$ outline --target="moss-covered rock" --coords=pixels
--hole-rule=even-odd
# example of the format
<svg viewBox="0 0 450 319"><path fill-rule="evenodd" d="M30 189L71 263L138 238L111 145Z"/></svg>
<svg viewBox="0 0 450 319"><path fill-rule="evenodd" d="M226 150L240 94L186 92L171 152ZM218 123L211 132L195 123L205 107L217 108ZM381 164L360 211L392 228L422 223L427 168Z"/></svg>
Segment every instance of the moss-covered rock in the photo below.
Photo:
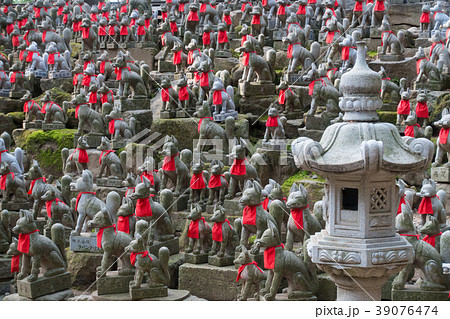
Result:
<svg viewBox="0 0 450 319"><path fill-rule="evenodd" d="M282 187L283 195L287 197L289 193L291 186L295 183L302 183L305 188L307 189L309 198L310 206L317 201L321 200L324 193L323 189L325 182L324 178L313 173L306 171L301 171L287 179L281 186Z"/></svg>
<svg viewBox="0 0 450 319"><path fill-rule="evenodd" d="M70 93L63 91L61 88L57 87L53 87L52 89L48 90L50 93L51 98L54 102L62 107L64 101L71 101L72 97ZM41 105L42 104L41 100L42 100L46 92L39 96L34 99L37 103Z"/></svg>
<svg viewBox="0 0 450 319"><path fill-rule="evenodd" d="M450 106L450 93L444 93L437 97L437 98L433 108L432 109L429 117L432 122L441 118L441 112L442 112L444 108L449 108Z"/></svg>
<svg viewBox="0 0 450 319"><path fill-rule="evenodd" d="M6 113L7 117L11 118L16 125L21 127L23 122L25 118L25 113L23 112L11 112L7 114Z"/></svg>
<svg viewBox="0 0 450 319"><path fill-rule="evenodd" d="M378 115L380 119L380 122L387 122L395 125L396 123L397 118L397 114L396 112L382 111L377 111Z"/></svg>
<svg viewBox="0 0 450 319"><path fill-rule="evenodd" d="M23 111L23 106L24 102L19 99L13 99L4 97L0 97L0 113L8 114L9 113L14 112L18 112Z"/></svg>
<svg viewBox="0 0 450 319"><path fill-rule="evenodd" d="M42 92L44 92L53 88L58 88L64 92L69 93L69 94L73 92L73 82L72 78L62 78L60 79L43 79L40 81L40 85L42 90Z"/></svg>
<svg viewBox="0 0 450 319"><path fill-rule="evenodd" d="M71 58L75 58L75 59L79 57L79 54L81 50L81 43L71 42L70 44L72 49L71 56Z"/></svg>
<svg viewBox="0 0 450 319"><path fill-rule="evenodd" d="M26 151L28 155L35 159L39 162L42 169L47 176L51 174L57 177L62 176L62 165L61 150L64 148L70 148L73 146L74 134L77 130L66 129L49 131L45 132L41 130L28 130L18 129L13 132L13 136L16 146L20 147Z"/></svg>

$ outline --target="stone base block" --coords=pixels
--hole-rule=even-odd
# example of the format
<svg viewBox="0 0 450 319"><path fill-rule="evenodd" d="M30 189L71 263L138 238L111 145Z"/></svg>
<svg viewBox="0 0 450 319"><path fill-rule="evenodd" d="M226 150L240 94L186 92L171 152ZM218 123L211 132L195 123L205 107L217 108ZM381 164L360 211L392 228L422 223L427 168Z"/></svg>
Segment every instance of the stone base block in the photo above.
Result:
<svg viewBox="0 0 450 319"><path fill-rule="evenodd" d="M70 289L67 289L53 293L44 295L40 297L33 299L22 296L16 293L7 296L6 295L3 301L65 301L70 300L70 298L74 297L73 291Z"/></svg>
<svg viewBox="0 0 450 319"><path fill-rule="evenodd" d="M215 53L215 57L218 58L228 58L232 57L232 53L229 51L216 51Z"/></svg>
<svg viewBox="0 0 450 319"><path fill-rule="evenodd" d="M271 83L248 82L240 82L239 85L239 94L243 96L261 96L274 95L275 93L275 84Z"/></svg>
<svg viewBox="0 0 450 319"><path fill-rule="evenodd" d="M316 296L309 293L305 293L301 296L295 297L297 298L292 298L290 299L287 293L278 293L275 298L275 301L316 301L318 300ZM264 296L261 296L261 301L265 301ZM250 302L253 299L249 299Z"/></svg>
<svg viewBox="0 0 450 319"><path fill-rule="evenodd" d="M21 98L25 95L26 91L24 90L20 91L11 91L10 90L9 97L13 99L17 99Z"/></svg>
<svg viewBox="0 0 450 319"><path fill-rule="evenodd" d="M276 41L282 41L283 38L287 36L287 30L281 29L276 29L274 30L273 31L273 40Z"/></svg>
<svg viewBox="0 0 450 319"><path fill-rule="evenodd" d="M42 121L25 122L24 120L23 124L23 128L26 129L42 129Z"/></svg>
<svg viewBox="0 0 450 319"><path fill-rule="evenodd" d="M381 111L392 112L396 112L397 110L398 103L394 103L388 102L390 103L383 103L383 105Z"/></svg>
<svg viewBox="0 0 450 319"><path fill-rule="evenodd" d="M176 200L175 210L178 211L183 211L187 210L188 206L189 196L189 192L187 192L187 194L180 195Z"/></svg>
<svg viewBox="0 0 450 319"><path fill-rule="evenodd" d="M234 265L233 260L234 262L234 257L225 255L224 257L219 257L215 255L216 256L208 256L208 264L211 265L218 267L221 267Z"/></svg>
<svg viewBox="0 0 450 319"><path fill-rule="evenodd" d="M187 112L183 110L178 110L180 111L176 111L176 117L179 118L184 118L188 117L188 113Z"/></svg>
<svg viewBox="0 0 450 319"><path fill-rule="evenodd" d="M143 285L139 288L130 288L129 293L130 291L130 296L131 300L140 300L150 298L167 297L168 295L168 289L167 287L163 285L154 284L152 285L146 284L144 285Z"/></svg>
<svg viewBox="0 0 450 319"><path fill-rule="evenodd" d="M237 299L237 295L240 293L241 287L241 283L236 283L237 271L233 266L217 267L206 264L197 265L193 264L182 264L179 269L179 289L189 289L192 294L198 297L207 299L208 300L224 300L229 301Z"/></svg>
<svg viewBox="0 0 450 319"><path fill-rule="evenodd" d="M439 91L443 90L443 84L442 82L432 81L428 81L424 83L422 83L414 82L414 90L418 90L420 89L424 90L426 89L432 91Z"/></svg>
<svg viewBox="0 0 450 319"><path fill-rule="evenodd" d="M378 60L385 62L386 61L399 61L404 60L404 56L401 54L378 54Z"/></svg>
<svg viewBox="0 0 450 319"><path fill-rule="evenodd" d="M167 119L176 118L177 116L177 112L162 111L161 113L160 111L160 118L163 119Z"/></svg>
<svg viewBox="0 0 450 319"><path fill-rule="evenodd" d="M237 118L238 114L237 110L232 112L222 113L217 114L213 114L213 121L218 122L225 122L225 119L230 116L234 118Z"/></svg>
<svg viewBox="0 0 450 319"><path fill-rule="evenodd" d="M56 130L65 129L66 127L67 126L63 123L53 123L49 124L43 123L42 126L42 130L47 131Z"/></svg>
<svg viewBox="0 0 450 319"><path fill-rule="evenodd" d="M195 255L192 253L184 253L185 262L187 263L196 264L203 264L208 262L208 254L204 253L200 253L199 255Z"/></svg>
<svg viewBox="0 0 450 319"><path fill-rule="evenodd" d="M431 170L431 177L434 181L439 182L446 183L450 183L450 167L443 166L441 167L432 167Z"/></svg>
<svg viewBox="0 0 450 319"><path fill-rule="evenodd" d="M379 30L378 27L371 27L370 30L370 38L375 39L373 38L377 39L381 39L381 35L382 31Z"/></svg>
<svg viewBox="0 0 450 319"><path fill-rule="evenodd" d="M107 49L107 44L105 42L101 42L99 45L100 49Z"/></svg>
<svg viewBox="0 0 450 319"><path fill-rule="evenodd" d="M123 182L122 180L106 178L102 178L100 179L96 179L96 182L97 186L110 187L116 187L120 188L123 187L122 182Z"/></svg>
<svg viewBox="0 0 450 319"><path fill-rule="evenodd" d="M0 97L8 97L9 99L10 94L10 90L1 89L0 92Z"/></svg>
<svg viewBox="0 0 450 319"><path fill-rule="evenodd" d="M103 251L102 249L97 247L97 242L96 235L91 233L81 233L79 236L73 235L70 236L70 250L76 252L85 252L98 253L102 253Z"/></svg>
<svg viewBox="0 0 450 319"><path fill-rule="evenodd" d="M55 72L48 72L48 79L68 78L72 78L73 74L69 71L61 70L63 71Z"/></svg>
<svg viewBox="0 0 450 319"><path fill-rule="evenodd" d="M118 46L116 43L108 43L107 45L107 49L110 50L115 50L119 47Z"/></svg>
<svg viewBox="0 0 450 319"><path fill-rule="evenodd" d="M304 81L301 74L295 73L286 73L283 75L283 79L289 83L287 84L293 84L301 86L308 86L309 84L309 82Z"/></svg>
<svg viewBox="0 0 450 319"><path fill-rule="evenodd" d="M412 285L406 285L404 290L398 290L392 289L391 300L394 301L449 301L449 291L426 291Z"/></svg>
<svg viewBox="0 0 450 319"><path fill-rule="evenodd" d="M117 150L123 148L127 145L129 141L128 140L126 141L122 139L123 140L113 140L111 141L111 145L112 149Z"/></svg>
<svg viewBox="0 0 450 319"><path fill-rule="evenodd" d="M323 117L319 115L316 115L312 116L306 116L305 121L305 126L307 130L324 130L329 126L330 122L329 120L323 118Z"/></svg>
<svg viewBox="0 0 450 319"><path fill-rule="evenodd" d="M335 284L329 275L325 273L322 273L317 275L318 279L319 287L318 291L315 293L317 297L317 300L322 301L335 301L337 297L337 288Z"/></svg>
<svg viewBox="0 0 450 319"><path fill-rule="evenodd" d="M133 275L123 276L119 275L117 271L108 271L104 277L97 278L97 291L98 295L125 293L129 292L129 285L130 281L133 281L134 277Z"/></svg>
<svg viewBox="0 0 450 319"><path fill-rule="evenodd" d="M87 134L83 136L85 137L90 149L96 148L101 145L101 141L102 135L100 134ZM76 133L74 135L74 149L75 147L76 149L78 140L80 137L81 136ZM70 154L72 154L72 150L71 149Z"/></svg>
<svg viewBox="0 0 450 319"><path fill-rule="evenodd" d="M284 43L280 40L279 41L275 40L273 42L273 48L277 51L281 50L286 51L287 51L288 47L288 44Z"/></svg>
<svg viewBox="0 0 450 319"><path fill-rule="evenodd" d="M259 93L252 96L242 96L239 101L240 113L243 114L247 113L251 113L255 115L260 115L267 111L268 108L274 103L275 99L274 95L265 95L261 96Z"/></svg>
<svg viewBox="0 0 450 319"><path fill-rule="evenodd" d="M121 98L115 100L115 105L117 102L122 112L138 110L149 110L150 108L150 99L146 98L147 97L138 98L134 97L136 98L130 99Z"/></svg>
<svg viewBox="0 0 450 319"><path fill-rule="evenodd" d="M19 296L21 296L32 299L35 299L42 296L55 293L64 290L71 288L71 280L69 271L65 273L51 277L39 277L36 281L32 282L28 282L27 279L17 280L17 287Z"/></svg>
<svg viewBox="0 0 450 319"><path fill-rule="evenodd" d="M158 256L159 249L162 247L166 247L170 250L170 255L174 255L179 253L179 238L177 237L175 238L167 241L161 242L154 242L154 244L148 248L148 251L152 254L156 256Z"/></svg>
<svg viewBox="0 0 450 319"><path fill-rule="evenodd" d="M287 152L287 147L288 141L284 139L278 139L274 140L270 140L262 143L262 147L267 150L272 151L282 152L283 151Z"/></svg>
<svg viewBox="0 0 450 319"><path fill-rule="evenodd" d="M185 300L190 297L190 292L187 290L168 289L168 294L164 297L146 298L142 300L149 301L180 301ZM97 291L92 292L92 298L96 301L130 301L131 299L129 291L126 293L114 294L98 295Z"/></svg>
<svg viewBox="0 0 450 319"><path fill-rule="evenodd" d="M174 64L170 62L161 60L158 60L157 64L158 72L162 72L160 73L167 72L175 72L175 68L176 69Z"/></svg>
<svg viewBox="0 0 450 319"><path fill-rule="evenodd" d="M30 207L30 203L28 202L23 203L9 202L0 202L0 210L16 211L20 211L22 209L28 210Z"/></svg>
<svg viewBox="0 0 450 319"><path fill-rule="evenodd" d="M7 255L2 255L4 254L0 255L0 280L8 280L8 281L14 277L14 275L10 273L11 267L11 257Z"/></svg>
<svg viewBox="0 0 450 319"><path fill-rule="evenodd" d="M234 215L238 215L242 214L242 212L243 208L240 207L238 199L233 199L229 200L224 200L224 207L228 213L229 214Z"/></svg>

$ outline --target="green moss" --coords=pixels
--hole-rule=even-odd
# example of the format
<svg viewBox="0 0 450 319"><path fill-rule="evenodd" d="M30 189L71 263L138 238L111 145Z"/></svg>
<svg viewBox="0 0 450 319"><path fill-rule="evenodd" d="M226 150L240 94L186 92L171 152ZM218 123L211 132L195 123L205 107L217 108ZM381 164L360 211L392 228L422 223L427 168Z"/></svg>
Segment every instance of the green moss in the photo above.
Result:
<svg viewBox="0 0 450 319"><path fill-rule="evenodd" d="M397 118L397 114L396 112L384 111L379 111L377 112L380 118L380 122L386 122L391 123L395 125L396 123Z"/></svg>
<svg viewBox="0 0 450 319"><path fill-rule="evenodd" d="M238 36L239 38L239 34L242 29L242 25L239 25L235 27L234 32L237 38Z"/></svg>
<svg viewBox="0 0 450 319"><path fill-rule="evenodd" d="M444 93L437 98L435 104L430 113L430 121L434 121L440 119L441 117L441 112L442 112L444 108L449 108L450 106L450 93Z"/></svg>
<svg viewBox="0 0 450 319"><path fill-rule="evenodd" d="M71 56L71 58L78 58L81 50L81 46L83 46L79 43L73 42L70 43L72 49Z"/></svg>
<svg viewBox="0 0 450 319"><path fill-rule="evenodd" d="M370 58L376 58L377 54L378 54L377 51L368 51L367 54Z"/></svg>
<svg viewBox="0 0 450 319"><path fill-rule="evenodd" d="M11 113L7 113L6 116L11 118L16 125L21 125L25 118L25 113L23 112L9 112Z"/></svg>
<svg viewBox="0 0 450 319"><path fill-rule="evenodd" d="M42 104L41 100L45 95L46 92L50 92L51 99L56 103L62 107L64 101L71 101L72 97L71 94L64 91L57 87L55 87L45 92L41 95L34 99L38 104Z"/></svg>
<svg viewBox="0 0 450 319"><path fill-rule="evenodd" d="M233 49L231 49L232 57L239 59L240 55L240 52L237 51Z"/></svg>
<svg viewBox="0 0 450 319"><path fill-rule="evenodd" d="M16 142L21 147L33 158L39 162L41 167L47 174L51 174L55 176L61 176L62 172L62 165L61 150L64 148L71 148L73 145L74 135L77 130L62 129L64 130L54 130L46 132L39 130L26 130Z"/></svg>
<svg viewBox="0 0 450 319"><path fill-rule="evenodd" d="M254 243L256 239L256 235L254 235L250 237L248 241L250 245L251 244L252 245Z"/></svg>
<svg viewBox="0 0 450 319"><path fill-rule="evenodd" d="M321 182L325 182L324 178L314 173L307 171L301 171L296 174L288 178L281 186L284 195L287 196L292 185L296 182L298 182L304 180L311 180ZM317 178L312 178L313 174L317 176Z"/></svg>

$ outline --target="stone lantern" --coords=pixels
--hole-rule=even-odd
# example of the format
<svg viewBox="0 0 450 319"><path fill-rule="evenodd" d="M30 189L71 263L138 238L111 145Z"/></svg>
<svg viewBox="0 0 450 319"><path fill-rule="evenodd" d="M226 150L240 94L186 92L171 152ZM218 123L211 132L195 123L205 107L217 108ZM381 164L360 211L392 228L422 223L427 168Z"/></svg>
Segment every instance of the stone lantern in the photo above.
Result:
<svg viewBox="0 0 450 319"><path fill-rule="evenodd" d="M292 150L297 167L315 172L327 178L326 195L326 229L312 236L307 250L312 260L321 269L328 273L337 286L337 300L381 300L381 288L387 281L390 275L397 273L406 265L413 262L414 254L412 247L406 240L395 232L395 218L400 199L395 180L396 175L414 171L423 171L429 167L434 151L433 143L427 139L401 138L395 126L389 123L380 123L376 112L383 106L379 95L381 84L381 77L367 66L365 58L365 42L357 42L358 55L356 63L352 70L342 76L340 87L341 92L340 107L345 113L342 122L331 125L326 129L319 143L304 137L296 139L292 144Z"/></svg>

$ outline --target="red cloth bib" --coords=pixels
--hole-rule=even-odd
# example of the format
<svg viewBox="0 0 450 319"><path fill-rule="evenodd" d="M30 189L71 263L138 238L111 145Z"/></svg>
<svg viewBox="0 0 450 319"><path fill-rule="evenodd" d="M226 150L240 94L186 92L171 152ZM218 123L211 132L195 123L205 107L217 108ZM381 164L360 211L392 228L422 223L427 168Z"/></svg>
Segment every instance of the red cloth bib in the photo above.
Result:
<svg viewBox="0 0 450 319"><path fill-rule="evenodd" d="M121 26L120 31L120 35L128 35L128 27L126 26Z"/></svg>
<svg viewBox="0 0 450 319"><path fill-rule="evenodd" d="M40 177L38 178L37 178L33 180L32 181L30 185L30 188L28 192L29 195L32 194L33 189L36 182L36 181L42 179L45 183L46 181L45 177Z"/></svg>
<svg viewBox="0 0 450 319"><path fill-rule="evenodd" d="M217 90L213 92L213 105L221 105L223 101L222 96L222 92L227 92L224 90Z"/></svg>
<svg viewBox="0 0 450 319"><path fill-rule="evenodd" d="M322 79L320 79L312 81L309 85L309 95L313 95L314 91L314 88L315 82L319 81L323 83L322 84L326 86L326 85L325 81L324 83Z"/></svg>
<svg viewBox="0 0 450 319"><path fill-rule="evenodd" d="M404 136L414 137L414 127L416 126L420 128L420 125L418 124L414 124L416 125L412 125L406 126L404 133Z"/></svg>
<svg viewBox="0 0 450 319"><path fill-rule="evenodd" d="M442 233L441 231L439 234L435 235L431 235L431 236L427 234L423 239L423 241L427 242L428 243L434 247L435 247L436 239L436 237L441 235Z"/></svg>
<svg viewBox="0 0 450 319"><path fill-rule="evenodd" d="M374 8L374 11L383 11L385 10L385 6L384 1L376 1Z"/></svg>
<svg viewBox="0 0 450 319"><path fill-rule="evenodd" d="M288 90L290 90L292 94L293 93L291 89L290 88L283 90L281 89L279 93L278 103L281 105L284 105L286 100L286 93L284 93ZM267 123L266 121L266 125L267 127ZM276 126L278 126L277 124Z"/></svg>
<svg viewBox="0 0 450 319"><path fill-rule="evenodd" d="M106 61L101 61L99 69L99 72L102 74L106 73L105 72L105 67Z"/></svg>
<svg viewBox="0 0 450 319"><path fill-rule="evenodd" d="M19 272L20 270L20 268L19 267L21 254L19 254L17 255L12 257L11 260L11 273Z"/></svg>
<svg viewBox="0 0 450 319"><path fill-rule="evenodd" d="M185 7L185 3L179 3L178 11L180 12L184 12Z"/></svg>
<svg viewBox="0 0 450 319"><path fill-rule="evenodd" d="M14 71L14 73L13 71L10 78L10 82L13 83L17 82L16 81L16 77L17 73L21 73L19 74L23 75L23 72Z"/></svg>
<svg viewBox="0 0 450 319"><path fill-rule="evenodd" d="M258 25L262 24L260 22L260 17L262 16L258 15L254 15L252 18L251 24L254 25Z"/></svg>
<svg viewBox="0 0 450 319"><path fill-rule="evenodd" d="M148 217L152 216L152 211L149 199L151 197L146 197L148 198L142 198L138 199L136 203L136 207L135 212L137 217Z"/></svg>
<svg viewBox="0 0 450 319"><path fill-rule="evenodd" d="M109 122L109 132L110 134L114 134L115 132L115 122L118 121L123 121L123 119L114 119L110 121Z"/></svg>
<svg viewBox="0 0 450 319"><path fill-rule="evenodd" d="M246 170L245 159L234 159L233 163L230 169L230 173L233 175L244 175L246 174Z"/></svg>
<svg viewBox="0 0 450 319"><path fill-rule="evenodd" d="M222 227L223 223L228 223L229 227L232 228L230 223L226 218L224 222L216 222L213 226L212 231L212 237L213 241L215 241L222 242L223 240Z"/></svg>
<svg viewBox="0 0 450 319"><path fill-rule="evenodd" d="M110 94L111 100L113 102L114 102L113 93L112 91L108 91L108 92L101 95L101 102L103 103L107 103L108 101L108 94Z"/></svg>
<svg viewBox="0 0 450 319"><path fill-rule="evenodd" d="M302 44L300 43L293 43L288 45L287 56L288 58L292 58L293 56L293 46L297 44Z"/></svg>
<svg viewBox="0 0 450 319"><path fill-rule="evenodd" d="M95 104L99 101L98 100L97 92L91 92L89 96L89 103Z"/></svg>
<svg viewBox="0 0 450 319"><path fill-rule="evenodd" d="M192 220L189 226L188 233L188 237L191 238L198 239L199 237L199 221L202 220L206 228L207 227L208 227L204 217L199 218L201 219L196 220Z"/></svg>
<svg viewBox="0 0 450 319"><path fill-rule="evenodd" d="M341 51L341 60L344 61L350 60L349 59L349 53L350 47L343 47Z"/></svg>
<svg viewBox="0 0 450 319"><path fill-rule="evenodd" d="M30 245L30 234L40 231L37 229L29 233L23 234L19 234L17 250L21 252L22 253L29 253Z"/></svg>
<svg viewBox="0 0 450 319"><path fill-rule="evenodd" d="M163 21L165 21L167 19L168 15L168 13L166 12L162 12L161 16Z"/></svg>
<svg viewBox="0 0 450 319"><path fill-rule="evenodd" d="M1 190L5 190L6 188L6 180L8 175L12 175L13 181L15 177L15 176L13 172L9 172L9 173L2 175L1 174L0 181L0 188Z"/></svg>
<svg viewBox="0 0 450 319"><path fill-rule="evenodd" d="M420 23L430 23L430 14L429 12L427 13L422 13L420 19Z"/></svg>
<svg viewBox="0 0 450 319"><path fill-rule="evenodd" d="M74 155L78 150L78 162L81 163L88 163L89 161L88 155L86 150L84 149L76 148L76 149L72 154L70 158L70 161L73 157Z"/></svg>
<svg viewBox="0 0 450 319"><path fill-rule="evenodd" d="M267 269L274 269L275 260L276 250L277 247L282 247L284 250L284 245L282 244L279 245L271 247L266 247L264 253L264 267Z"/></svg>
<svg viewBox="0 0 450 319"><path fill-rule="evenodd" d="M397 214L400 214L402 212L401 209L402 204L406 204L406 200L405 199L406 195L403 195L400 200L397 212Z"/></svg>
<svg viewBox="0 0 450 319"><path fill-rule="evenodd" d="M270 201L269 197L266 197L262 203L262 205L263 209L267 211L269 205L269 201Z"/></svg>
<svg viewBox="0 0 450 319"><path fill-rule="evenodd" d="M211 117L204 117L200 119L198 125L198 132L200 132L201 124L202 126L203 119L207 118L208 119L213 120L213 118Z"/></svg>
<svg viewBox="0 0 450 319"><path fill-rule="evenodd" d="M242 4L241 7L241 12L244 12L247 4L250 4L248 5L252 6L250 2L246 2Z"/></svg>
<svg viewBox="0 0 450 319"><path fill-rule="evenodd" d="M355 5L353 9L354 12L361 12L363 10L363 6L362 2L355 2Z"/></svg>
<svg viewBox="0 0 450 319"><path fill-rule="evenodd" d="M40 55L38 52L34 51L28 51L27 58L26 57L26 62L32 62L34 54L37 54L37 56L41 56Z"/></svg>
<svg viewBox="0 0 450 319"><path fill-rule="evenodd" d="M296 13L298 15L305 15L306 13L306 5L300 5Z"/></svg>
<svg viewBox="0 0 450 319"><path fill-rule="evenodd" d="M175 163L175 157L178 156L178 152L175 156L165 156L164 159L162 169L165 171L174 171L176 170Z"/></svg>
<svg viewBox="0 0 450 319"><path fill-rule="evenodd" d="M75 87L78 83L78 75L83 74L81 73L76 73L73 78L73 84Z"/></svg>
<svg viewBox="0 0 450 319"><path fill-rule="evenodd" d="M436 194L435 196L429 197L423 197L418 209L418 214L427 214L432 215L433 213L433 209L432 205L431 200L432 197L436 197Z"/></svg>
<svg viewBox="0 0 450 319"><path fill-rule="evenodd" d="M199 173L201 174L193 174L190 181L190 188L193 189L203 189L206 187L203 175L203 173Z"/></svg>
<svg viewBox="0 0 450 319"><path fill-rule="evenodd" d="M12 44L15 48L16 47L20 45L19 37L17 36L13 36L12 39Z"/></svg>
<svg viewBox="0 0 450 319"><path fill-rule="evenodd" d="M250 52L244 52L243 57L243 58L242 62L244 66L247 66L249 63L250 53L256 53L256 51L252 51Z"/></svg>
<svg viewBox="0 0 450 319"><path fill-rule="evenodd" d="M140 35L145 35L145 26L143 25L139 25L137 29L137 35L142 36Z"/></svg>
<svg viewBox="0 0 450 319"><path fill-rule="evenodd" d="M142 255L142 257L149 257L149 258L152 262L153 260L150 255L148 251L144 251L146 252L142 252L134 253L136 252L131 252L130 257L130 261L133 266L135 265L136 261L137 254L138 255Z"/></svg>
<svg viewBox="0 0 450 319"><path fill-rule="evenodd" d="M298 230L299 229L304 229L303 216L303 211L304 209L309 207L309 205L307 205L307 206L301 209L297 208L291 209L291 216Z"/></svg>
<svg viewBox="0 0 450 319"><path fill-rule="evenodd" d="M56 206L58 202L63 202L60 199L56 198L56 199L48 201L46 201L46 206L47 216L50 218L52 218L52 214L51 209L53 201L54 202L56 202Z"/></svg>
<svg viewBox="0 0 450 319"><path fill-rule="evenodd" d="M113 36L115 35L115 26L111 25L113 26L109 26L108 31L108 35Z"/></svg>
<svg viewBox="0 0 450 319"><path fill-rule="evenodd" d="M209 45L211 44L211 40L210 35L211 32L204 32L202 38L202 43L205 45Z"/></svg>
<svg viewBox="0 0 450 319"><path fill-rule="evenodd" d="M418 234L399 234L400 236L411 237L416 237L418 241L420 237L420 235Z"/></svg>
<svg viewBox="0 0 450 319"><path fill-rule="evenodd" d="M181 64L181 59L182 51L177 51L179 52L174 52L173 55L173 64L176 65Z"/></svg>
<svg viewBox="0 0 450 319"><path fill-rule="evenodd" d="M276 117L269 117L266 122L266 127L277 127L278 125L278 116L274 116Z"/></svg>
<svg viewBox="0 0 450 319"><path fill-rule="evenodd" d="M82 38L84 39L88 39L89 37L89 35L90 27L82 27Z"/></svg>
<svg viewBox="0 0 450 319"><path fill-rule="evenodd" d="M223 22L228 25L231 25L232 23L231 16L229 15L223 15Z"/></svg>
<svg viewBox="0 0 450 319"><path fill-rule="evenodd" d="M134 214L132 214L128 216L118 216L117 230L120 231L130 234L130 218L134 218Z"/></svg>
<svg viewBox="0 0 450 319"><path fill-rule="evenodd" d="M208 86L209 84L209 71L207 72L203 72L200 77L200 86Z"/></svg>
<svg viewBox="0 0 450 319"><path fill-rule="evenodd" d="M151 184L152 185L154 185L154 179L153 172L149 174L147 171L144 171L140 176L141 182L145 182L143 181L143 177L147 178Z"/></svg>
<svg viewBox="0 0 450 319"><path fill-rule="evenodd" d="M418 118L427 118L429 117L429 113L427 105L427 103L418 102L415 109L416 114Z"/></svg>
<svg viewBox="0 0 450 319"><path fill-rule="evenodd" d="M176 22L170 22L170 24L169 22L172 33L174 33L178 31L177 25Z"/></svg>
<svg viewBox="0 0 450 319"><path fill-rule="evenodd" d="M218 34L218 42L221 43L226 43L228 42L228 38L227 31L219 31Z"/></svg>
<svg viewBox="0 0 450 319"><path fill-rule="evenodd" d="M97 246L98 248L102 248L102 240L104 229L113 227L115 233L117 233L116 229L116 225L114 223L113 225L107 226L99 229L99 232L97 234Z"/></svg>
<svg viewBox="0 0 450 319"><path fill-rule="evenodd" d="M251 264L255 265L258 270L262 273L263 273L263 270L259 267L255 261L253 261L253 262L245 264L240 266L238 270L238 274L236 280L237 283L241 278L241 275L243 271L248 265L253 265Z"/></svg>
<svg viewBox="0 0 450 319"><path fill-rule="evenodd" d="M79 199L80 201L82 195L85 194L91 194L96 195L96 193L94 192L80 192L77 196L76 200L75 211L78 211L78 207Z"/></svg>
<svg viewBox="0 0 450 319"><path fill-rule="evenodd" d="M278 8L277 13L277 15L284 15L286 14L285 7L284 5L280 5Z"/></svg>
<svg viewBox="0 0 450 319"><path fill-rule="evenodd" d="M401 100L398 105L397 110L397 114L408 115L409 115L410 111L410 101L408 100Z"/></svg>
<svg viewBox="0 0 450 319"><path fill-rule="evenodd" d="M196 11L190 11L188 15L188 16L187 20L190 21L199 21L198 12Z"/></svg>
<svg viewBox="0 0 450 319"><path fill-rule="evenodd" d="M420 65L421 61L425 59L428 60L428 58L422 58L418 60L417 59L416 66L416 70L417 76L420 72Z"/></svg>
<svg viewBox="0 0 450 319"><path fill-rule="evenodd" d="M172 87L168 88L163 88L161 92L161 97L163 102L168 102L170 99L169 89L172 88Z"/></svg>
<svg viewBox="0 0 450 319"><path fill-rule="evenodd" d="M24 113L26 113L32 109L33 105L36 105L39 109L40 110L41 110L40 106L33 100L28 100L30 101L25 102L23 108ZM31 102L31 106L30 104Z"/></svg>
<svg viewBox="0 0 450 319"><path fill-rule="evenodd" d="M102 151L99 158L99 164L102 164L102 159L103 157L108 155L109 153L113 153L116 151L112 150L105 150L107 151Z"/></svg>
<svg viewBox="0 0 450 319"><path fill-rule="evenodd" d="M84 75L81 83L82 86L90 86L91 78L91 76L89 75Z"/></svg>
<svg viewBox="0 0 450 319"><path fill-rule="evenodd" d="M327 44L331 44L332 43L334 38L335 32L338 32L339 34L339 31L330 31L327 33L326 42Z"/></svg>
<svg viewBox="0 0 450 319"><path fill-rule="evenodd" d="M221 177L224 177L224 175L212 175L208 183L208 188L214 188L221 187L222 183Z"/></svg>
<svg viewBox="0 0 450 319"><path fill-rule="evenodd" d="M260 204L261 205L251 206L246 206L243 211L243 224L248 225L256 225L256 207L262 205Z"/></svg>
<svg viewBox="0 0 450 319"><path fill-rule="evenodd" d="M116 78L116 80L121 80L122 78L122 69L128 69L129 72L132 69L129 67L121 67L119 68L115 68Z"/></svg>
<svg viewBox="0 0 450 319"><path fill-rule="evenodd" d="M450 128L441 128L440 132L439 133L439 143L442 144L446 144L447 142L450 129Z"/></svg>
<svg viewBox="0 0 450 319"><path fill-rule="evenodd" d="M183 87L180 87L178 92L179 100L180 101L188 101L189 99L189 95L187 86Z"/></svg>

